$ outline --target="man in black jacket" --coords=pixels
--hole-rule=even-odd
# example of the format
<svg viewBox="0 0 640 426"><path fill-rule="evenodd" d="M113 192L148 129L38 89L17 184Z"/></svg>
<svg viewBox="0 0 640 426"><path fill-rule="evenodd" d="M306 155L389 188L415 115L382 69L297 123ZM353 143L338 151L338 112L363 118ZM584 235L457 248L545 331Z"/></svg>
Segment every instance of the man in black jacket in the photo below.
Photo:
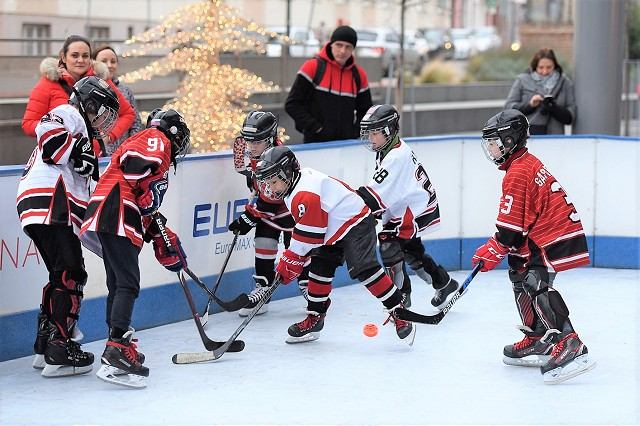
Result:
<svg viewBox="0 0 640 426"><path fill-rule="evenodd" d="M353 52L357 43L357 35L354 29L348 26L339 26L332 34L330 40L315 57L305 62L298 72L285 104L285 110L294 120L296 129L304 135L304 142L309 143L357 138L359 134L359 122L371 105L372 101L366 73L361 67L355 64Z"/></svg>

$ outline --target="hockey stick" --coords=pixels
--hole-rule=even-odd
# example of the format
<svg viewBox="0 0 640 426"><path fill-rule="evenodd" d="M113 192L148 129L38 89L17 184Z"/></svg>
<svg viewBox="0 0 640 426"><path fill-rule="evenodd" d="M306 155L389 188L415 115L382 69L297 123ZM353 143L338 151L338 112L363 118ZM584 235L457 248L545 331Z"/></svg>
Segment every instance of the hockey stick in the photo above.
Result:
<svg viewBox="0 0 640 426"><path fill-rule="evenodd" d="M177 273L179 281L184 292L194 320L203 343L208 350L212 350L225 344L226 343L214 341L208 338L200 322L199 316L196 310L191 293L185 282L181 272ZM167 249L168 250L172 248L172 245L164 225L161 219L157 214L154 218ZM232 348L228 348L229 351L234 352L238 352L244 349L244 341L237 341L237 344Z"/></svg>
<svg viewBox="0 0 640 426"><path fill-rule="evenodd" d="M439 324L444 317L456 302L465 292L467 287L483 266L483 262L480 261L465 280L458 291L444 307L441 312L433 315L424 315L402 308L397 309L396 312L400 319L413 322L434 325Z"/></svg>
<svg viewBox="0 0 640 426"><path fill-rule="evenodd" d="M228 250L228 253L223 263L221 270L213 287L212 293L215 294L221 281L223 275L231 255L239 237L239 233L234 233L234 237L232 242ZM213 298L209 297L206 308L204 312L201 317L201 321L203 326L207 325L211 301L212 303Z"/></svg>
<svg viewBox="0 0 640 426"><path fill-rule="evenodd" d="M271 297L281 283L279 277L276 277L273 283L267 291L263 295L254 308L235 331L223 345L209 352L187 353L177 353L172 358L173 363L178 364L185 364L203 362L216 360L223 356L226 352L230 351L236 339L262 307Z"/></svg>
<svg viewBox="0 0 640 426"><path fill-rule="evenodd" d="M222 346L226 343L224 342L214 341L208 338L201 323L199 315L197 311L190 291L183 277L182 272L178 272L177 274L181 286L184 292L186 298L199 334L204 345L207 350L213 350ZM228 348L230 352L241 352L244 348L245 344L242 340L237 340L232 347Z"/></svg>
<svg viewBox="0 0 640 426"><path fill-rule="evenodd" d="M210 299L214 300L216 303L226 311L233 312L243 308L248 305L250 301L246 293L242 293L234 299L230 301L226 301L222 300L215 295L200 279L200 278L187 267L182 269L193 279L196 284L208 294Z"/></svg>

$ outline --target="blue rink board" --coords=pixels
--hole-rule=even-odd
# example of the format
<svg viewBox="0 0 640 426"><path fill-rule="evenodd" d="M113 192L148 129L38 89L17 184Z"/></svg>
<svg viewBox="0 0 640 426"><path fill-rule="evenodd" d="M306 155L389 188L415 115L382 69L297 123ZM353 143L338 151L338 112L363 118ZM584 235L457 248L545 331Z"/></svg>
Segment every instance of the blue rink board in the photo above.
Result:
<svg viewBox="0 0 640 426"><path fill-rule="evenodd" d="M181 288L177 281L142 290L136 302L132 323L137 329L145 329L191 318L191 315ZM640 269L640 238L622 237L592 237L588 239L593 267L607 268ZM11 359L31 354L33 342L35 336L37 311L33 310L0 317L0 328L3 332L0 347L0 361ZM472 238L461 240L457 239L431 240L423 241L427 252L448 270L470 269L470 260L475 250L485 239ZM85 336L85 342L107 338L107 328L105 320L105 297L83 300L79 325ZM230 300L240 292L249 292L253 285L251 268L226 273L218 290L218 295L225 300ZM274 300L300 295L297 285L293 284L279 287L274 296ZM347 276L345 267L341 267L336 273L334 288L356 283ZM207 298L202 290L193 284L190 287L197 306L202 309L206 306ZM227 335L217 335L213 323L208 330L211 339L226 340ZM217 276L201 277L211 288ZM101 285L90 280L88 285ZM506 270L506 261L499 267Z"/></svg>

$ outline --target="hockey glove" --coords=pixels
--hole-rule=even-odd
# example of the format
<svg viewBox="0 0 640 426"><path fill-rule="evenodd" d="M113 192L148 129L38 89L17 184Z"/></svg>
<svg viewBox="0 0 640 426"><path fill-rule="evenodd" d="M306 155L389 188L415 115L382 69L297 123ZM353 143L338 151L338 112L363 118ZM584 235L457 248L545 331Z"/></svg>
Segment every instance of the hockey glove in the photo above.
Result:
<svg viewBox="0 0 640 426"><path fill-rule="evenodd" d="M155 236L153 239L153 245L155 256L159 263L171 272L178 272L187 267L186 255L183 250L178 236L168 228L165 228L169 239L169 244L166 243L161 235Z"/></svg>
<svg viewBox="0 0 640 426"><path fill-rule="evenodd" d="M276 272L279 276L282 283L286 285L301 275L305 264L307 260L306 256L301 256L288 249L284 251L276 268Z"/></svg>
<svg viewBox="0 0 640 426"><path fill-rule="evenodd" d="M241 235L245 235L253 229L257 224L259 218L253 215L251 211L247 206L246 210L235 220L229 225L228 229L234 233Z"/></svg>
<svg viewBox="0 0 640 426"><path fill-rule="evenodd" d="M73 169L81 176L86 177L90 177L97 181L99 177L98 160L96 155L95 155L91 141L85 136L81 134L74 135L74 141L71 153L71 157L73 162Z"/></svg>
<svg viewBox="0 0 640 426"><path fill-rule="evenodd" d="M136 197L136 203L140 210L140 214L143 216L147 216L153 214L160 206L164 196L168 188L168 180L163 176L153 180L146 180L141 183L141 194Z"/></svg>
<svg viewBox="0 0 640 426"><path fill-rule="evenodd" d="M474 266L481 261L483 261L483 265L480 270L482 272L486 272L495 268L504 258L509 251L509 249L498 242L494 236L489 239L486 243L477 249L471 261Z"/></svg>

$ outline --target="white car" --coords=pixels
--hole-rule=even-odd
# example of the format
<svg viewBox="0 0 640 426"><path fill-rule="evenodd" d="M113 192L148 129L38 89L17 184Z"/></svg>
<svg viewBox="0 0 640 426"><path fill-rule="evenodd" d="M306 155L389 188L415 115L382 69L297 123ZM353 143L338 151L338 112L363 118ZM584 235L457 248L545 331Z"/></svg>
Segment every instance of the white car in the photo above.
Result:
<svg viewBox="0 0 640 426"><path fill-rule="evenodd" d="M358 38L355 57L369 57L382 58L383 73L387 74L390 65L394 60L394 71L397 67L397 61L400 49L400 36L395 30L388 28L368 28L364 29L356 29ZM416 50L412 47L412 39L405 42L405 65L411 69L415 67L418 57Z"/></svg>
<svg viewBox="0 0 640 426"><path fill-rule="evenodd" d="M289 52L291 57L306 57L310 58L317 54L320 49L320 43L311 29L304 27L290 27L290 37L294 43L289 46ZM282 52L282 45L278 39L271 39L266 46L266 55L270 57L280 57ZM286 35L286 27L267 27L266 30L271 33L276 33L280 35Z"/></svg>
<svg viewBox="0 0 640 426"><path fill-rule="evenodd" d="M475 48L478 52L482 52L490 49L499 47L501 44L501 39L497 32L496 27L478 27L473 30L472 34L472 38Z"/></svg>
<svg viewBox="0 0 640 426"><path fill-rule="evenodd" d="M472 29L468 28L452 28L449 33L453 47L453 59L467 59L471 56L476 53L476 48L473 43L472 38Z"/></svg>

